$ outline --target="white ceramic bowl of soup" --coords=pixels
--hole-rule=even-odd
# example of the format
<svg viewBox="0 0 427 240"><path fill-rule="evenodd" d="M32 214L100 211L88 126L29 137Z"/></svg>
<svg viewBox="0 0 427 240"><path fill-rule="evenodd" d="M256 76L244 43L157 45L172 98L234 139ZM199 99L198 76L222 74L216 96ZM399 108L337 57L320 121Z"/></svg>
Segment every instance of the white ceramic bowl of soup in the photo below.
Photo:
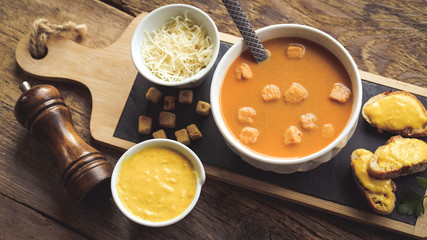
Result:
<svg viewBox="0 0 427 240"><path fill-rule="evenodd" d="M204 183L206 178L204 168L198 156L188 147L176 141L168 139L150 139L137 144L132 147L125 152L118 161L113 170L111 181L111 190L113 199L120 211L129 219L138 224L150 227L164 227L175 223L181 220L190 213L196 204L199 198L202 186ZM177 216L168 220L159 222L157 221L151 221L145 220L131 212L122 201L119 195L118 188L120 173L123 163L132 156L143 150L156 147L165 148L175 151L185 157L191 164L194 170L196 181L196 188L194 196L191 202L183 212ZM142 191L144 187L142 184Z"/></svg>
<svg viewBox="0 0 427 240"><path fill-rule="evenodd" d="M222 115L220 99L222 84L229 68L236 58L248 48L242 39L236 43L228 50L219 63L216 69L212 79L210 96L211 100L213 117L218 128L230 149L248 163L260 169L280 173L292 173L300 171L308 171L328 161L338 154L353 134L356 128L361 107L362 97L362 85L358 69L353 59L346 49L336 40L327 34L317 29L307 26L295 24L280 24L270 26L257 30L256 32L261 41L284 37L293 37L305 39L318 44L322 46L338 58L349 75L351 82L353 104L350 117L342 132L328 145L322 149L310 155L297 158L283 158L271 157L251 150L240 142L230 131ZM255 81L258 79L251 79L250 80Z"/></svg>
<svg viewBox="0 0 427 240"><path fill-rule="evenodd" d="M203 83L208 73L214 65L219 52L220 43L218 30L213 20L203 11L193 6L184 4L171 4L156 9L145 16L135 29L131 42L131 54L133 62L140 74L150 81L159 85L180 88L189 88L198 86ZM199 71L194 75L184 80L174 82L163 80L151 72L143 60L141 53L141 48L145 39L147 38L146 32L150 34L154 31L173 18L179 15L184 16L186 11L188 14L188 18L194 21L196 25L200 26L205 30L207 35L211 38L213 46L212 56L207 66Z"/></svg>

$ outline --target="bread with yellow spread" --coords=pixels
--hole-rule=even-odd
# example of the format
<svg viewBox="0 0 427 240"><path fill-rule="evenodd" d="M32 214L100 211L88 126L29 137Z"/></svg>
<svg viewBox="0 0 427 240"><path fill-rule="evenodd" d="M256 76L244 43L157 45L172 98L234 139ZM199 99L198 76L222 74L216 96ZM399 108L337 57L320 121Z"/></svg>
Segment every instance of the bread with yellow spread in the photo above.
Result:
<svg viewBox="0 0 427 240"><path fill-rule="evenodd" d="M372 156L369 163L368 172L370 176L380 179L390 179L423 171L427 168L427 143L419 139L413 138L403 138L399 135L390 138L385 145L379 147Z"/></svg>
<svg viewBox="0 0 427 240"><path fill-rule="evenodd" d="M407 137L422 137L427 136L427 111L420 101L411 93L403 91L398 91L394 92L390 90L369 99L363 106L362 111L362 115L369 124L377 128L379 132L386 131L398 134Z"/></svg>
<svg viewBox="0 0 427 240"><path fill-rule="evenodd" d="M374 178L369 175L367 171L369 163L371 158L374 154L368 150L362 149L358 149L352 152L351 158L351 162L352 172L356 183L359 189L365 197L373 210L377 213L381 214L386 215L392 212L395 206L396 197L394 193L396 190L396 186L394 182L390 179L385 180L381 180Z"/></svg>

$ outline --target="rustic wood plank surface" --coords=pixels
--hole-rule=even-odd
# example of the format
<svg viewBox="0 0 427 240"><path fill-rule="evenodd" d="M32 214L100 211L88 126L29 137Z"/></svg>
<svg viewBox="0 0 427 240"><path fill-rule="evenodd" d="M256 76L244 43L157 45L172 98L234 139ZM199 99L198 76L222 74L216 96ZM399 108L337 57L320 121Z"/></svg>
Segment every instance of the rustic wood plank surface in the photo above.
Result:
<svg viewBox="0 0 427 240"><path fill-rule="evenodd" d="M51 220L49 216L44 216L44 213L40 212L31 208L31 206L27 206L4 196L0 194L0 215L2 216L0 219L0 225L2 228L0 239L30 239L36 237L38 239L76 239L74 240L85 239L85 237L62 225L53 220Z"/></svg>
<svg viewBox="0 0 427 240"><path fill-rule="evenodd" d="M393 0L379 1L353 0L338 1L330 0L259 0L247 1L241 0L240 2L253 27L257 29L268 25L284 23L293 23L309 25L326 32L338 40L348 50L355 60L360 70L364 70L376 74L421 86L427 87L427 67L425 63L427 58L426 45L426 32L427 6L426 2L421 0L397 1ZM186 0L182 1L170 0L160 1L156 3L149 1L123 0L125 8L136 14L142 11L151 11L165 4L176 3L183 3L192 4L207 12L213 19L217 25L220 32L229 33L237 36L241 36L227 12L221 1L198 1Z"/></svg>
<svg viewBox="0 0 427 240"><path fill-rule="evenodd" d="M15 47L20 38L29 31L31 24L36 18L43 17L59 24L69 20L88 25L87 39L81 44L91 47L106 47L117 39L135 15L143 11L151 11L160 6L171 3L184 3L191 4L207 12L216 23L220 31L239 36L221 1L187 1L141 1L97 0L83 1L47 0L39 1L25 0L13 1L1 0L0 47L2 55L0 62L1 81L0 102L2 107L0 118L0 239L24 239L32 237L39 239L76 239L80 238L103 239L129 238L218 239L403 239L401 235L344 219L210 179L205 184L199 201L194 210L182 221L169 227L157 229L141 227L130 222L119 212L112 201L93 209L80 209L71 200L61 182L55 160L43 145L30 137L24 128L19 125L14 116L14 105L20 94L18 84L27 79L33 86L42 82L24 74L17 65L14 58ZM287 22L305 24L324 30L340 41L351 53L360 69L427 88L426 16L427 8L425 1L349 1L317 1L313 0L295 1L247 1L239 0L253 25L256 29L267 25ZM60 90L70 108L76 130L84 140L102 152L113 166L123 152L100 145L91 139L89 129L89 119L91 107L89 91L81 86L64 83L50 82Z"/></svg>

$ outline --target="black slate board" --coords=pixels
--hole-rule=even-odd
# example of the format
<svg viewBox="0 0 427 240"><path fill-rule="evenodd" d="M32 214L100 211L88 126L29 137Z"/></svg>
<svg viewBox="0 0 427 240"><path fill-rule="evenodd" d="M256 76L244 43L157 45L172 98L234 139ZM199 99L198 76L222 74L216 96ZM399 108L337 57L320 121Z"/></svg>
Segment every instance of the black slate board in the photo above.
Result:
<svg viewBox="0 0 427 240"><path fill-rule="evenodd" d="M210 102L210 85L216 64L200 87L194 88L194 100L192 105L176 104L177 123L175 129L166 130L168 138L175 139L174 132L193 123L197 125L204 136L201 140L195 141L189 146L199 157L203 163L218 167L235 173L266 182L288 189L361 210L372 212L364 198L355 185L350 168L350 155L354 149L363 148L373 151L387 141L394 134L384 133L380 134L361 117L354 135L343 150L332 160L310 171L290 174L279 174L261 170L253 167L242 160L228 148L215 124L212 116L203 117L195 114L195 108L198 100ZM136 143L152 138L151 135L138 135L138 117L142 114L153 117L153 131L159 130L158 116L163 107L163 101L157 104L146 101L145 94L150 87L154 86L163 92L163 96L174 96L178 99L179 90L160 86L151 83L138 74L135 81L113 136ZM396 199L400 199L401 191L410 188L422 196L425 192L418 188L415 180L416 176L427 177L427 171L413 175L399 178L395 180L398 189ZM363 103L373 96L390 89L384 86L369 82L363 81ZM395 210L386 217L413 225L417 222L415 218L398 215ZM217 62L232 45L226 43L221 43L220 53ZM427 97L417 96L423 104L427 107ZM427 137L421 140L427 141Z"/></svg>

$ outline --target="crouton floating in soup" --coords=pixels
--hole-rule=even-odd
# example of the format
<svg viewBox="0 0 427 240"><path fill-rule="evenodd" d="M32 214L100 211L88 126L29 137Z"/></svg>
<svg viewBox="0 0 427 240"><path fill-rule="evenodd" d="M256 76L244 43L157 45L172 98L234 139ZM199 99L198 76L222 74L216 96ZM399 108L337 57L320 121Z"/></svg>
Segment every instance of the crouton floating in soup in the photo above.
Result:
<svg viewBox="0 0 427 240"><path fill-rule="evenodd" d="M289 103L295 104L299 103L303 101L308 97L308 93L306 89L304 87L297 83L292 83L292 84L289 88L285 93L284 96L284 100Z"/></svg>
<svg viewBox="0 0 427 240"><path fill-rule="evenodd" d="M327 138L332 138L334 135L334 128L332 124L324 124L322 127L322 137Z"/></svg>
<svg viewBox="0 0 427 240"><path fill-rule="evenodd" d="M241 142L247 144L251 143L252 144L256 142L257 140L258 134L259 136L259 132L257 129L250 127L244 127L240 132L239 138Z"/></svg>
<svg viewBox="0 0 427 240"><path fill-rule="evenodd" d="M266 102L275 101L279 99L280 99L281 95L280 89L276 85L270 84L269 84L262 89L261 94L262 99Z"/></svg>
<svg viewBox="0 0 427 240"><path fill-rule="evenodd" d="M285 132L283 136L284 138L283 140L286 145L294 144L302 142L301 141L302 132L298 129L298 128L294 126L290 126Z"/></svg>
<svg viewBox="0 0 427 240"><path fill-rule="evenodd" d="M335 83L333 87L329 96L331 99L342 103L346 102L350 97L351 96L351 92L349 88L348 88L344 85L340 83Z"/></svg>
<svg viewBox="0 0 427 240"><path fill-rule="evenodd" d="M303 56L305 52L305 47L303 45L297 44L290 44L287 49L287 52L286 52L289 59L301 59Z"/></svg>
<svg viewBox="0 0 427 240"><path fill-rule="evenodd" d="M230 133L239 141L249 149L259 154L286 159L308 156L317 152L329 145L344 129L350 118L353 105L352 90L350 77L343 65L333 53L316 43L301 38L277 38L262 42L264 47L269 50L270 58L259 64L255 62L249 50L245 50L229 67L222 83L220 97L220 104L221 114ZM242 66L251 72L251 80L246 80L244 76ZM240 80L235 74L240 73ZM284 99L276 102L277 98Z"/></svg>
<svg viewBox="0 0 427 240"><path fill-rule="evenodd" d="M243 107L238 110L238 114L237 117L239 122L243 124L252 124L253 122L253 118L255 117L256 113L255 109L254 109L250 107Z"/></svg>
<svg viewBox="0 0 427 240"><path fill-rule="evenodd" d="M235 72L237 80L238 79L249 79L253 77L252 72L250 68L246 63L241 63L237 68Z"/></svg>
<svg viewBox="0 0 427 240"><path fill-rule="evenodd" d="M317 124L318 120L316 115L312 113L306 113L308 114L301 115L299 120L301 124L303 129L309 130L313 129L318 128Z"/></svg>

